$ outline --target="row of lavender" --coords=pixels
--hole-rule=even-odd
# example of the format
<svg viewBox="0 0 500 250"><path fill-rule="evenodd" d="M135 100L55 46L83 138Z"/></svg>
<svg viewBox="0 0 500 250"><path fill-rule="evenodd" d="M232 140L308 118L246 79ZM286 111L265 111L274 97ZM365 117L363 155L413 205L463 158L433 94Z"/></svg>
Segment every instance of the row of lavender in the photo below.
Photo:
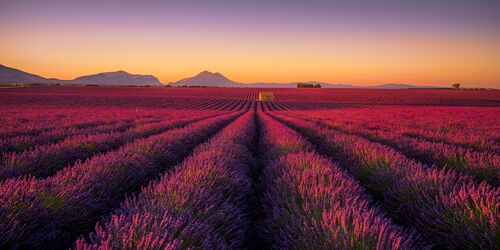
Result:
<svg viewBox="0 0 500 250"><path fill-rule="evenodd" d="M262 203L264 214L264 219L260 226L261 237L274 249L407 249L424 247L417 236L411 232L405 231L391 222L383 212L377 206L373 206L370 198L365 195L365 190L345 172L336 165L314 151L313 146L293 130L264 114L260 113L259 118L261 126L261 150L265 165L262 175L262 182L263 188Z"/></svg>
<svg viewBox="0 0 500 250"><path fill-rule="evenodd" d="M398 133L402 135L424 139L429 141L445 143L479 151L499 152L500 148L499 133L500 126L496 124L497 119L495 115L500 110L495 107L454 107L418 106L348 106L332 109L321 109L305 111L295 110L286 103L268 103L270 110L279 111L294 111L293 114L328 121L329 125L346 129L358 129L375 130Z"/></svg>
<svg viewBox="0 0 500 250"><path fill-rule="evenodd" d="M194 150L193 154L171 172L163 176L160 180L149 185L140 195L127 199L120 208L88 237L79 239L76 243L76 249L170 249L187 248L220 249L245 247L249 237L248 200L251 193L251 179L252 157L248 148L255 138L255 125L252 113L248 113L222 131L218 136ZM348 248L407 249L421 246L413 233L404 232L387 219L377 207L371 207L370 202L364 195L364 190L341 169L315 153L310 144L291 130L261 113L259 119L261 138L261 153L265 161L265 169L262 175L264 218L258 225L259 238L264 239L271 248Z"/></svg>
<svg viewBox="0 0 500 250"><path fill-rule="evenodd" d="M152 103L144 107L133 107L134 100L130 98L125 99L121 105L117 106L108 103L102 107L93 108L87 107L71 108L67 105L56 100L49 101L51 105L45 103L37 105L30 105L29 107L17 106L9 106L2 110L2 116L0 116L0 140L16 137L21 141L24 135L30 138L42 133L50 133L51 130L59 131L63 128L71 131L93 126L105 125L129 119L132 120L157 117L159 115L168 115L172 113L177 113L179 110L186 111L192 110L217 111L240 109L248 104L246 101L234 100L204 99L185 99L176 101L172 96L172 101L180 104L164 109L159 109ZM146 103L152 100L141 100Z"/></svg>
<svg viewBox="0 0 500 250"><path fill-rule="evenodd" d="M83 160L97 153L103 153L117 148L125 143L135 139L156 134L168 129L185 125L201 118L221 114L228 111L240 110L249 104L242 102L238 103L226 102L224 103L215 103L222 105L218 108L225 111L161 111L159 115L146 113L147 118L136 120L134 124L110 125L103 121L77 123L70 126L43 131L45 130L32 131L32 134L0 139L0 180L8 178L21 176L30 174L36 177L46 177L52 175L56 171L79 160ZM138 115L125 112L118 117L129 121ZM37 147L23 151L17 150L35 145ZM105 123L104 128L94 125Z"/></svg>
<svg viewBox="0 0 500 250"><path fill-rule="evenodd" d="M177 249L181 248L214 249L240 249L246 244L249 227L248 208L248 197L252 191L250 174L254 160L249 149L256 136L256 131L253 112L248 112L225 128L209 141L197 147L190 156L159 180L150 184L137 196L128 199L114 212L112 216L101 224L96 226L96 231L86 239L81 238L76 243L76 249Z"/></svg>
<svg viewBox="0 0 500 250"><path fill-rule="evenodd" d="M72 136L59 143L45 145L36 147L32 150L24 151L19 153L15 152L4 154L4 160L0 167L0 180L27 175L31 175L38 178L48 177L63 168L74 163L78 160L84 160L98 153L104 153L118 148L126 143L145 137L160 133L166 130L187 125L188 124L202 119L219 115L218 113L202 116L201 112L188 115L185 114L180 117L170 116L167 121L146 124L131 128L121 132L113 132L98 134L93 134L78 136ZM188 118L181 118L186 115Z"/></svg>
<svg viewBox="0 0 500 250"><path fill-rule="evenodd" d="M313 114L310 114L308 120L313 121L319 125L326 126L348 134L358 135L368 139L374 141L387 145L403 153L408 157L413 158L426 164L435 165L440 168L447 167L472 175L479 181L485 181L498 186L500 183L500 157L497 153L488 151L480 151L437 141L430 141L424 138L408 136L403 131L393 130L388 131L379 129L374 130L366 128L361 124L352 125L347 128L341 125L338 125L338 121L334 118L324 118L320 121L317 117L325 117ZM286 113L292 116L298 118L298 114Z"/></svg>
<svg viewBox="0 0 500 250"><path fill-rule="evenodd" d="M126 194L135 192L152 179L180 161L198 144L202 142L240 115L238 112L199 121L177 129L173 129L163 133L129 143L115 151L111 151L105 154L95 156L83 163L79 162L72 167L63 169L53 176L46 179L22 178L8 179L0 184L0 248L43 248L59 247L71 244L76 236L90 229L101 217L113 209L124 199Z"/></svg>
<svg viewBox="0 0 500 250"><path fill-rule="evenodd" d="M59 142L71 136L86 135L92 134L107 133L114 131L121 132L136 126L139 126L144 124L158 122L170 116L169 114L164 114L160 115L156 115L152 117L143 117L135 118L130 116L115 120L103 120L98 122L78 124L78 126L60 127L38 133L21 135L0 139L0 155L9 152L20 152L37 147L35 146L50 144ZM36 121L29 121L34 123Z"/></svg>
<svg viewBox="0 0 500 250"><path fill-rule="evenodd" d="M350 106L334 109L309 111L305 112L301 111L290 112L298 115L327 121L329 125L349 130L357 130L391 132L406 136L423 139L434 142L440 142L479 151L500 152L500 127L496 114L500 111L499 107L457 107L449 106L445 107L427 106ZM270 103L272 110L284 110L287 103Z"/></svg>
<svg viewBox="0 0 500 250"><path fill-rule="evenodd" d="M129 119L133 120L150 118L167 115L173 112L169 110L140 109L107 107L98 109L92 108L71 109L66 107L52 108L30 107L19 107L3 112L0 121L1 126L0 131L0 139L6 139L21 136L35 136L43 133L47 133L53 130L59 130L63 128L69 130L81 129L83 128L108 124Z"/></svg>
<svg viewBox="0 0 500 250"><path fill-rule="evenodd" d="M63 108L53 108L40 110L32 108L28 110L24 107L20 108L10 109L2 112L2 117L0 117L0 138L4 139L12 137L27 135L35 135L59 128L76 129L91 126L96 126L106 124L129 117L133 119L139 119L153 114L141 109L141 113L135 114L130 112L118 110L111 112L109 110L101 111L93 109L84 109L78 110Z"/></svg>
<svg viewBox="0 0 500 250"><path fill-rule="evenodd" d="M420 164L407 158L400 153L386 146L355 136L318 126L315 123L274 113L273 115L293 128L298 130L312 140L322 152L330 156L351 173L382 203L384 207L394 219L406 225L412 225L429 242L440 248L469 249L494 249L500 245L500 215L499 206L500 189L484 182L479 184L469 177L448 169L439 170L435 168Z"/></svg>
<svg viewBox="0 0 500 250"><path fill-rule="evenodd" d="M177 118L189 114L188 110L179 111L175 110L166 111L162 110L158 111L144 110L127 111L111 108L104 111L96 110L89 114L90 111L84 111L76 114L74 110L60 109L50 109L57 115L42 113L44 116L40 117L40 114L35 115L31 113L27 114L25 110L19 114L11 114L7 113L2 119L2 123L5 123L0 134L0 155L6 152L18 152L32 148L39 145L54 143L61 141L71 136L83 135L99 133L105 133L113 131L122 131L140 123L157 122L166 117ZM220 100L216 100L205 107L210 111L205 110L204 112L214 113L218 110L223 111L241 110L248 103L235 100L230 101ZM201 111L192 111L198 113Z"/></svg>

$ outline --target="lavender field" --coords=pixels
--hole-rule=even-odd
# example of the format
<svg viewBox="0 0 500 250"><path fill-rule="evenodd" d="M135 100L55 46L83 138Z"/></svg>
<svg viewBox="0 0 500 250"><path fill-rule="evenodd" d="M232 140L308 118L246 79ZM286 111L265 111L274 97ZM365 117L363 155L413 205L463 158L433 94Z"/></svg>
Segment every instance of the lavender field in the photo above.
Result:
<svg viewBox="0 0 500 250"><path fill-rule="evenodd" d="M0 89L0 249L499 249L500 242L500 91L400 90L265 89L275 95L274 101L258 101L259 89L132 88L114 87L36 87Z"/></svg>

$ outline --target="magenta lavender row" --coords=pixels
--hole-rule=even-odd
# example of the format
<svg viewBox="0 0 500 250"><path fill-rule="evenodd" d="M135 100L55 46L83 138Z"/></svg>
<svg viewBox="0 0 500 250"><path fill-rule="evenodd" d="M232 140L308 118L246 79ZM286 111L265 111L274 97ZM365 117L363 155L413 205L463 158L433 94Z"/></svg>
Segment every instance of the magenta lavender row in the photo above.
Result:
<svg viewBox="0 0 500 250"><path fill-rule="evenodd" d="M0 222L0 248L8 248L17 247L22 248L59 247L71 244L76 236L89 230L99 218L109 212L123 200L126 194L134 192L161 173L173 166L189 153L195 146L208 138L239 115L235 113L196 122L185 127L176 129L128 144L118 150L94 157L84 163L79 162L71 168L66 168L50 178L39 180L32 178L9 179L0 184L0 214L2 218Z"/></svg>
<svg viewBox="0 0 500 250"><path fill-rule="evenodd" d="M131 118L119 121L113 121L108 124L104 124L74 128L57 128L34 135L23 135L2 139L0 139L0 154L8 152L19 152L31 149L36 146L50 144L59 142L71 136L85 135L90 134L107 133L115 131L117 132L121 132L132 127L148 123L158 122L162 119L153 119L149 118L134 120Z"/></svg>
<svg viewBox="0 0 500 250"><path fill-rule="evenodd" d="M386 146L363 139L359 137L344 134L337 131L320 127L311 122L278 115L278 118L307 136L319 147L321 151L330 156L346 168L376 196L382 201L384 206L393 217L415 227L425 239L440 248L463 249L496 249L500 244L500 189L489 185L485 182L478 184L471 178L451 170L444 169L440 170L422 165L406 158L398 152Z"/></svg>
<svg viewBox="0 0 500 250"><path fill-rule="evenodd" d="M161 103L156 102L149 98L142 98L141 106L130 106L135 100L129 97L125 98L118 98L120 105L116 107L109 102L105 102L101 103L105 108L93 105L101 101L94 96L79 96L87 99L92 104L84 107L78 105L72 107L66 103L60 103L59 100L49 98L41 102L49 102L55 105L51 108L47 107L28 112L26 108L21 106L10 107L8 112L0 120L0 138L4 139L15 136L34 136L44 132L63 127L68 129L79 128L90 126L96 126L109 123L109 120L134 117L135 119L154 115L174 113L182 109L187 110L191 109L196 110L205 109L203 110L213 109L225 110L233 105L229 102L225 102L219 103L213 100L194 99L190 98L178 101L174 98L160 98ZM68 96L67 101L75 103L75 96ZM29 110L33 110L32 107L40 107L33 104L28 104ZM106 99L110 102L112 98L107 97ZM165 109L170 110L170 112L165 112ZM171 100L176 103L170 103Z"/></svg>
<svg viewBox="0 0 500 250"><path fill-rule="evenodd" d="M500 157L494 153L490 152L479 152L455 146L440 142L434 142L424 141L419 139L401 136L395 138L390 143L390 145L397 149L402 151L406 155L430 165L435 165L440 168L447 167L473 176L480 181L486 181L494 185L500 185Z"/></svg>
<svg viewBox="0 0 500 250"><path fill-rule="evenodd" d="M263 207L264 219L260 225L261 237L265 239L272 249L409 249L423 246L416 235L401 228L392 223L378 207L372 205L363 188L336 165L314 151L312 145L294 131L280 123L261 113L259 117L261 126L261 153L266 162L262 175L262 183L264 190L261 202Z"/></svg>
<svg viewBox="0 0 500 250"><path fill-rule="evenodd" d="M472 131L468 132L477 136L477 140L474 136L472 141L470 137L464 137L459 134L455 134L444 136L436 136L431 134L430 131L424 130L411 130L403 132L403 135L419 139L423 139L434 142L440 142L453 145L459 147L468 148L473 149L479 151L485 151L500 153L500 145L499 141L495 140L493 136L485 136L480 133L482 132Z"/></svg>
<svg viewBox="0 0 500 250"><path fill-rule="evenodd" d="M81 129L87 127L92 127L109 124L113 121L131 118L129 117L136 118L148 116L148 114L142 114L140 115L120 112L121 110L106 109L102 110L88 109L78 110L78 111L65 108L48 109L38 110L27 113L25 108L18 108L17 112L6 114L6 118L7 122L5 127L0 127L0 138L5 139L18 136L34 136L51 131L51 130L64 128L69 130L76 129Z"/></svg>
<svg viewBox="0 0 500 250"><path fill-rule="evenodd" d="M12 137L26 135L37 135L41 133L49 131L56 128L61 127L61 124L55 124L54 121L51 121L50 125L43 126L37 121L29 121L30 127L18 125L14 122L9 124L11 126L0 130L0 138L5 139ZM106 124L108 123L108 121L98 120L90 120L92 121L76 122L70 122L72 123L62 125L62 127L69 129L86 127L91 126L96 126ZM10 127L14 127L14 129Z"/></svg>
<svg viewBox="0 0 500 250"><path fill-rule="evenodd" d="M4 154L4 163L0 170L0 179L4 179L14 177L31 174L36 177L47 177L63 167L71 164L77 160L84 159L98 152L105 152L116 148L133 139L158 133L162 131L182 124L188 121L177 121L173 120L167 122L148 124L136 127L123 132L113 132L102 134L94 134L70 137L60 143L38 147L33 150L18 153Z"/></svg>
<svg viewBox="0 0 500 250"><path fill-rule="evenodd" d="M156 110L142 110L141 112L119 109L96 109L72 110L65 107L58 109L52 109L48 110L44 109L27 112L23 109L18 107L10 109L5 116L0 118L0 123L6 126L1 127L2 132L8 132L8 134L19 132L23 135L0 139L0 170L5 169L3 162L4 152L18 152L36 145L54 143L62 140L70 135L106 133L113 131L118 132L131 127L131 125L138 126L155 119L159 122L158 118L163 118L167 116L172 116L172 111ZM129 122L137 118L140 118L139 122L135 121L129 124L123 122ZM107 120L102 120L104 116Z"/></svg>
<svg viewBox="0 0 500 250"><path fill-rule="evenodd" d="M159 123L166 120L170 120L184 118L188 115L180 112L176 115L170 114L155 115L155 118L147 117L135 119L132 116L119 121L112 121L108 123L97 125L73 127L64 127L52 129L47 131L32 135L23 135L2 139L0 139L0 157L4 157L6 152L21 152L27 150L33 150L35 146L38 146L57 143L62 141L71 137L98 134L104 134L114 132L123 132L126 130L130 130L134 127L144 126L148 124Z"/></svg>
<svg viewBox="0 0 500 250"><path fill-rule="evenodd" d="M495 114L499 112L496 108L464 107L385 107L355 108L348 111L318 112L312 112L311 117L315 118L324 117L333 123L345 128L359 129L374 128L378 131L386 131L392 134L407 136L423 140L435 142L440 142L451 145L478 151L500 152L500 144L494 139L500 136L499 128Z"/></svg>
<svg viewBox="0 0 500 250"><path fill-rule="evenodd" d="M311 118L315 120L322 120L329 125L340 128L345 131L362 131L371 134L387 132L392 135L405 136L433 142L438 142L482 152L500 152L500 145L496 139L500 136L498 123L495 115L499 111L492 107L467 107L405 106L362 106L342 109L319 110L304 112L287 112L288 114ZM278 111L281 105L274 105L273 110Z"/></svg>
<svg viewBox="0 0 500 250"><path fill-rule="evenodd" d="M121 132L134 126L131 121L123 121L110 125L102 125L80 129L68 129L64 128L51 130L37 135L25 135L13 137L5 139L0 139L0 160L2 160L6 153L19 152L33 149L37 146L52 144L60 142L69 137L73 136L77 136L95 134L115 132Z"/></svg>
<svg viewBox="0 0 500 250"><path fill-rule="evenodd" d="M396 132L377 131L373 132L365 129L345 129L341 127L335 129L342 132L346 132L350 134L360 135L374 141L388 145L393 148L400 151L406 156L430 165L435 165L440 168L447 167L473 176L479 181L485 181L498 186L500 183L500 157L494 153L490 152L480 152L456 146L441 142L432 142L417 138L405 136ZM324 125L322 122L314 121L315 122ZM299 118L296 115L291 117Z"/></svg>
<svg viewBox="0 0 500 250"><path fill-rule="evenodd" d="M247 199L251 191L250 166L254 160L248 148L253 141L256 135L254 116L253 112L247 112L207 142L195 148L194 152L172 171L164 175L160 180L149 185L137 196L126 200L118 210L107 220L101 225L96 225L96 231L86 239L82 238L76 242L76 249L162 249L172 247L176 248L219 249L240 249L244 246L249 228Z"/></svg>
<svg viewBox="0 0 500 250"><path fill-rule="evenodd" d="M101 134L93 134L70 137L59 143L36 147L35 149L18 153L14 152L5 154L3 164L0 168L0 180L26 175L30 175L39 178L47 177L55 173L59 170L74 163L78 160L83 160L98 153L103 153L118 148L126 143L142 137L146 137L160 133L166 130L187 125L187 124L210 117L215 115L208 115L199 117L193 116L182 119L176 119L158 123L147 124L132 128L122 132L113 132Z"/></svg>

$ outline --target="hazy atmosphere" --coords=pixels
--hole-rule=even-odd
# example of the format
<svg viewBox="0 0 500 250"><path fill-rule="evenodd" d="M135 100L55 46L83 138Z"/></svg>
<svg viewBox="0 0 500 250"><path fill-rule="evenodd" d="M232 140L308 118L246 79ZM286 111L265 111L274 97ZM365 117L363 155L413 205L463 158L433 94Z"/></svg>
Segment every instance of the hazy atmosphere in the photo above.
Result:
<svg viewBox="0 0 500 250"><path fill-rule="evenodd" d="M317 81L358 85L372 85L386 83L405 83L421 85L448 86L457 81L467 87L500 87L500 1L320 1L253 1L249 2L219 1L20 1L0 1L0 63L46 77L72 79L78 76L100 72L123 70L134 73L155 75L163 83L176 81L204 70L220 72L233 80L241 82L268 82Z"/></svg>

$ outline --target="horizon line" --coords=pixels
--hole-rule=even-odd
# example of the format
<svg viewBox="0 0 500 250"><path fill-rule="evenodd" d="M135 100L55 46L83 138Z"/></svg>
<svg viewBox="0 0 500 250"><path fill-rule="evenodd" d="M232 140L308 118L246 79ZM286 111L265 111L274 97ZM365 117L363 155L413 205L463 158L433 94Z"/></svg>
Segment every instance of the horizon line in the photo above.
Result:
<svg viewBox="0 0 500 250"><path fill-rule="evenodd" d="M270 81L246 82L242 82L233 80L228 77L224 74L219 71L202 70L198 73L192 76L184 77L176 81L165 82L161 81L157 76L153 74L135 73L130 73L129 71L121 69L98 72L84 75L78 76L72 79L64 79L52 77L48 77L41 75L29 72L0 63L0 66L2 66L16 70L21 71L28 74L32 74L49 80L72 81L80 77L100 74L124 72L131 75L150 76L155 78L163 85L167 85L174 84L178 82L186 79L193 78L200 74L200 73L207 72L211 74L218 74L224 77L232 82L239 84L249 85L256 84L280 84L284 85L288 84L307 83L315 83L331 85L336 85L351 86L355 88L373 87L377 87L387 85L411 85L424 88L448 88L452 84L456 83L460 83L461 88L480 89L498 89L495 87L465 87L469 84L473 85L477 85L477 83L464 83L460 82L438 83L424 83L426 84L411 82L381 82L373 84L361 84L346 83L330 82L313 80L301 81L278 82Z"/></svg>

